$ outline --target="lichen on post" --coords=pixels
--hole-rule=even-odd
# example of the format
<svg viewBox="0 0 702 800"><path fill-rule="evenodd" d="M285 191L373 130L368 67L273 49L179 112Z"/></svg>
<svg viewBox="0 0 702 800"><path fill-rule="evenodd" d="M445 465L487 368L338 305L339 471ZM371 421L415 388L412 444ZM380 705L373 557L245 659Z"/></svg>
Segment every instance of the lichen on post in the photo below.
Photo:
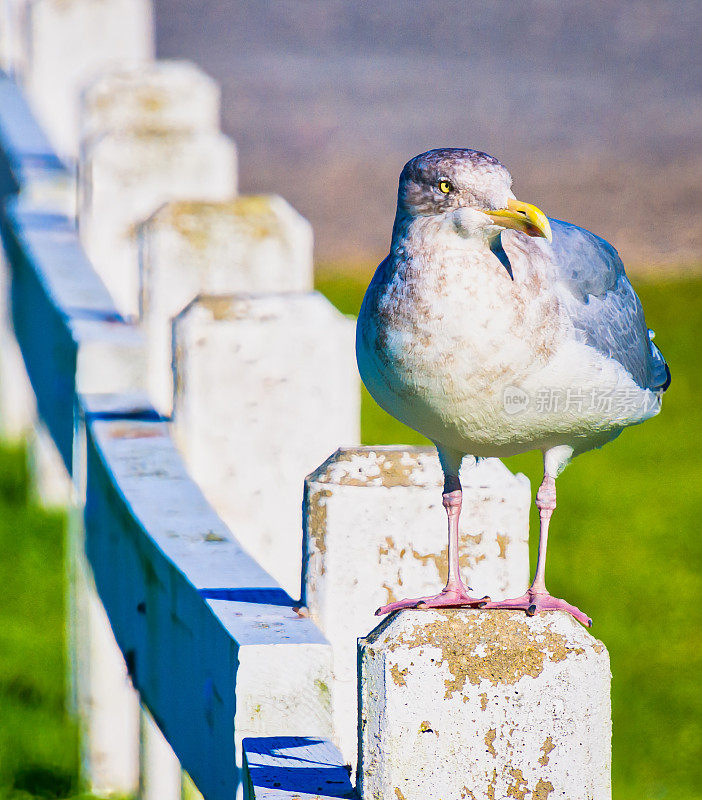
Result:
<svg viewBox="0 0 702 800"><path fill-rule="evenodd" d="M360 681L359 756L359 795L365 800L381 797L402 800L424 800L428 797L469 800L513 797L525 800L545 800L566 797L570 800L610 800L611 734L609 656L604 646L564 612L550 612L530 618L518 611L450 610L406 611L390 616L359 644Z"/></svg>
<svg viewBox="0 0 702 800"><path fill-rule="evenodd" d="M161 60L154 62L138 62L114 66L89 84L82 93L80 115L81 141L107 132L143 128L154 130L207 131L216 132L219 128L221 97L220 85L192 62L178 60Z"/></svg>

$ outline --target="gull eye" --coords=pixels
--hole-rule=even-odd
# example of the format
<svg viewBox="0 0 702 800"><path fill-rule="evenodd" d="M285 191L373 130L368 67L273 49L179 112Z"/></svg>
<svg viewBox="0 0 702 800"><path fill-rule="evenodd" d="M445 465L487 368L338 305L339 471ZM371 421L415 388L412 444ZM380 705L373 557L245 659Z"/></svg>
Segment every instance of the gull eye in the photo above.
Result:
<svg viewBox="0 0 702 800"><path fill-rule="evenodd" d="M443 178L439 180L438 187L441 193L447 194L452 191L453 187L450 181Z"/></svg>

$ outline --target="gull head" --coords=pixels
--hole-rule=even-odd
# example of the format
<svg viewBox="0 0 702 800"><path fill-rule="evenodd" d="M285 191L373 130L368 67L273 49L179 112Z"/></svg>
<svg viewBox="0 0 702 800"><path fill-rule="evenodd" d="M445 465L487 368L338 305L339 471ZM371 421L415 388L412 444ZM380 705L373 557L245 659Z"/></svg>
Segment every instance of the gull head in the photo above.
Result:
<svg viewBox="0 0 702 800"><path fill-rule="evenodd" d="M483 152L465 148L442 148L429 151L413 158L404 166L399 180L397 219L451 215L466 235L484 236L491 239L507 228L519 230L531 236L539 236L551 241L551 229L546 215L533 205L516 200L511 190L512 179L508 171L497 159Z"/></svg>

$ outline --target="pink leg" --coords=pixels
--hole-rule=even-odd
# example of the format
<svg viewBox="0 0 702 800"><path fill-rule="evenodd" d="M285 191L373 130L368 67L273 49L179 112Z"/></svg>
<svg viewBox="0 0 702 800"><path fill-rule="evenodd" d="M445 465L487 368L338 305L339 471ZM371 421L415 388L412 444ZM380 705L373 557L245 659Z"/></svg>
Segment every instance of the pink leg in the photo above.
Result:
<svg viewBox="0 0 702 800"><path fill-rule="evenodd" d="M592 627L592 620L577 608L558 598L554 598L548 593L545 583L545 570L549 523L556 506L556 499L555 478L546 472L536 497L536 504L539 510L540 520L540 533L537 566L534 579L530 587L524 595L518 598L492 602L488 603L485 607L489 609L517 609L526 611L527 615L532 616L545 610L563 610L569 613L582 624L587 627Z"/></svg>
<svg viewBox="0 0 702 800"><path fill-rule="evenodd" d="M448 516L448 552L449 572L446 586L438 595L411 599L407 599L389 604L378 609L375 615L383 615L397 610L409 608L431 608L464 606L475 607L482 607L489 601L489 597L477 598L471 597L460 576L458 544L458 525L462 502L462 490L458 488L451 491L444 491L443 498L443 504ZM444 489L449 489L458 482L456 478L454 483L447 481Z"/></svg>

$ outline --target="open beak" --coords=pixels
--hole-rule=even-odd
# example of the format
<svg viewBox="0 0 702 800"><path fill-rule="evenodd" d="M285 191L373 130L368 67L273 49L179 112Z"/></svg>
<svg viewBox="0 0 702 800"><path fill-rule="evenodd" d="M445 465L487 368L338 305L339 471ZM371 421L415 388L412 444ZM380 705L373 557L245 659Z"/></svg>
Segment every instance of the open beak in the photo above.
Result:
<svg viewBox="0 0 702 800"><path fill-rule="evenodd" d="M551 228L547 217L543 212L533 205L516 200L510 198L507 209L501 209L493 211L484 211L484 213L494 221L500 227L519 230L535 237L542 237L551 242L552 238Z"/></svg>

